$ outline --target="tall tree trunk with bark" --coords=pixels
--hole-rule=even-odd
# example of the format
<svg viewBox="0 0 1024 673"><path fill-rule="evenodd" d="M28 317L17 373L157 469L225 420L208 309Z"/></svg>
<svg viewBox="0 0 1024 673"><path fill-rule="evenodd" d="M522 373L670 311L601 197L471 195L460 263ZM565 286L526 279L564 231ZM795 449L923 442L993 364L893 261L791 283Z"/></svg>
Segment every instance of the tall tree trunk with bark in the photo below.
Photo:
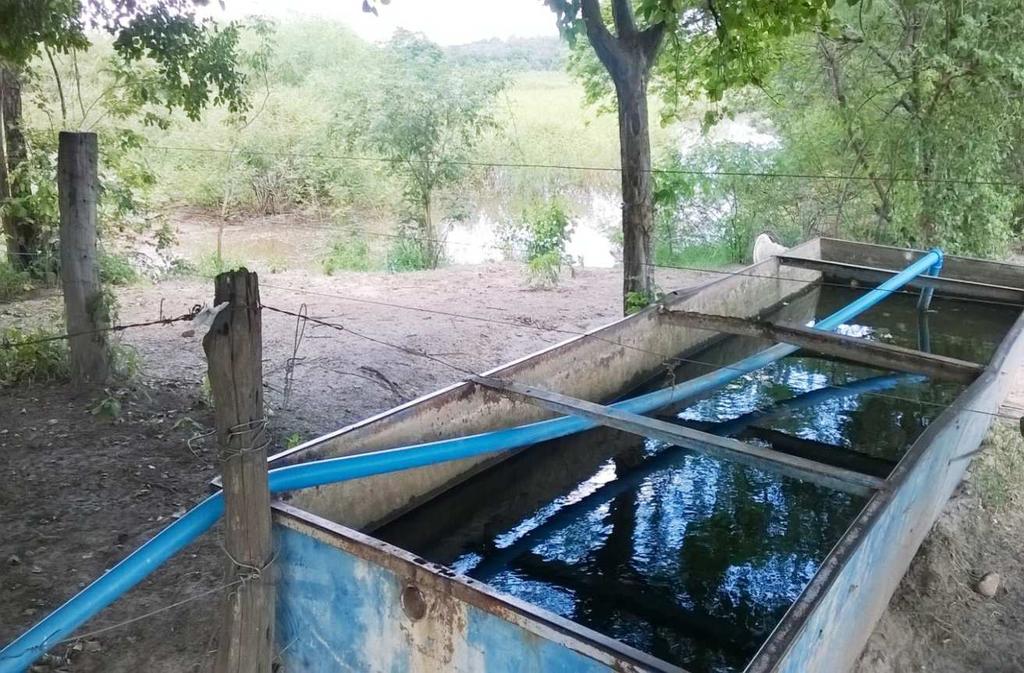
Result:
<svg viewBox="0 0 1024 673"><path fill-rule="evenodd" d="M652 266L653 198L646 78L645 74L638 73L617 87L621 165L623 240L623 297L627 306L631 295L653 300L655 289Z"/></svg>
<svg viewBox="0 0 1024 673"><path fill-rule="evenodd" d="M21 86L17 71L0 66L0 128L2 135L0 169L0 201L20 195L21 191L17 177L17 169L26 161L27 155L25 139L21 128L22 118ZM28 268L39 253L39 231L32 222L10 212L9 208L4 208L1 215L8 259L11 265L19 269Z"/></svg>
<svg viewBox="0 0 1024 673"><path fill-rule="evenodd" d="M650 301L654 299L655 288L652 263L653 193L647 98L647 80L663 40L666 24L658 23L643 30L638 29L630 2L626 0L612 0L612 13L616 31L614 36L605 25L598 0L582 0L581 8L588 39L614 82L617 94L622 178L623 254L624 273L623 286L623 311L628 311L637 300Z"/></svg>

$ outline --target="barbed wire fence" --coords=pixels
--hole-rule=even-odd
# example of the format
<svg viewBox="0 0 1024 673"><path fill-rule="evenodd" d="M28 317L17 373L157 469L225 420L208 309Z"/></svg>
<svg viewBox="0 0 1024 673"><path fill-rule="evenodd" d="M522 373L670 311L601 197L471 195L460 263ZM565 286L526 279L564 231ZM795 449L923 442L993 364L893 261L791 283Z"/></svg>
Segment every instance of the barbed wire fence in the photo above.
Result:
<svg viewBox="0 0 1024 673"><path fill-rule="evenodd" d="M542 325L532 322L500 319L478 314L438 309L263 282L263 287L286 292L294 296L316 296L360 304L367 304L403 312L422 313L556 335L564 339L573 338L597 340L615 347L642 352L659 358L663 369L670 372L685 364L703 367L730 369L729 365L650 350L620 341L606 338L592 332ZM282 387L269 386L283 396L282 408L287 409L294 386L296 369L305 359L299 353L306 337L307 326L311 324L349 335L412 357L432 362L460 375L477 378L481 372L412 346L394 342L348 325L323 319L310 314L308 303L303 300L295 311L262 302L261 309L296 319L291 355L283 362L284 378ZM65 333L14 342L0 339L0 348L13 349L61 340L98 332L118 333L133 329L195 321L205 307L197 302L189 312L177 316L117 325L85 332ZM725 271L682 267L669 267L726 276L760 278L806 285L807 281L744 270ZM882 397L911 404L923 404L943 407L947 404L877 392L867 391L859 394ZM1024 304L951 296L944 299L996 305L1021 310ZM1019 421L1020 417L967 408L966 411ZM817 281L821 285L850 289L851 284ZM846 384L826 383L823 387L843 389ZM916 295L911 291L900 289L890 293ZM691 327L714 332L711 328ZM270 369L267 373L272 374L279 370ZM866 292L870 287L857 288Z"/></svg>

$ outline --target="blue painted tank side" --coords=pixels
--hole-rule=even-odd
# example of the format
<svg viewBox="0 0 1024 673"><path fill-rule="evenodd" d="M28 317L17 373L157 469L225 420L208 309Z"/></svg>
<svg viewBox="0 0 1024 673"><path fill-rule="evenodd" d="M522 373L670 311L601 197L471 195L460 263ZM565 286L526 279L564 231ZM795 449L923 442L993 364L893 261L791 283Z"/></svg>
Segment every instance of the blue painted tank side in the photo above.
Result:
<svg viewBox="0 0 1024 673"><path fill-rule="evenodd" d="M308 534L277 524L274 533L278 545L277 568L279 583L277 610L277 637L284 670L308 673L394 673L442 671L457 673L521 673L528 670L555 673L605 673L616 669L556 640L539 634L505 615L494 614L421 582L416 583L426 604L426 615L414 621L403 607L402 592L411 582L394 570L358 556Z"/></svg>

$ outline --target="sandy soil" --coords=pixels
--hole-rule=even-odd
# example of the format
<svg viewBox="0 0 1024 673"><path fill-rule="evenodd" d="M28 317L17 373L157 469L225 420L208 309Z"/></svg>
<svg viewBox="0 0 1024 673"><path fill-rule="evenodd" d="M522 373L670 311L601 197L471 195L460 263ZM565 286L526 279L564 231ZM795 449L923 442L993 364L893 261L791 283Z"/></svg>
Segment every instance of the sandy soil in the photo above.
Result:
<svg viewBox="0 0 1024 673"><path fill-rule="evenodd" d="M1021 554L1021 541L1024 537L1024 445L1018 424L999 421L985 442L985 451L972 465L969 476L954 495L918 553L863 652L855 673L901 673L919 670L940 673L1018 673L1024 670L1024 559ZM1001 580L994 596L986 598L976 590L979 580L988 573L999 573Z"/></svg>
<svg viewBox="0 0 1024 673"><path fill-rule="evenodd" d="M110 566L203 495L214 472L212 446L201 436L213 422L201 386L205 367L199 338L182 336L184 325L127 330L122 340L137 351L142 369L130 386L79 396L60 383L0 391L0 451L4 484L0 498L0 642L6 642ZM618 317L619 270L584 270L552 291L526 289L516 265L494 264L397 275L379 273L322 275L297 271L261 274L262 298L265 305L297 312L304 302L310 315L404 347L424 351L437 359L418 357L346 332L309 324L296 350L296 318L268 311L264 313L264 371L275 443L313 437L461 379L461 369L481 371ZM858 673L909 671L1023 671L1024 569L1018 554L1024 534L1020 480L1008 487L1010 497L993 506L970 481L954 500L928 540L867 647ZM199 671L210 663L216 593L222 584L222 553L213 534L170 563L87 626L88 635L55 648L40 670L81 671ZM179 314L212 298L212 282L188 279L129 288L119 292L121 323ZM0 326L45 321L60 308L57 296L43 296L0 307ZM994 598L983 598L972 590L977 577L992 570L1002 573L1002 587ZM1022 451L1012 428L1001 441L1011 448L985 454L984 460L1008 460ZM665 289L696 283L698 274L679 272L658 278ZM122 413L112 418L92 412L106 396L119 399ZM157 614L108 631L103 628L160 610ZM285 381L288 358L296 358L292 382Z"/></svg>

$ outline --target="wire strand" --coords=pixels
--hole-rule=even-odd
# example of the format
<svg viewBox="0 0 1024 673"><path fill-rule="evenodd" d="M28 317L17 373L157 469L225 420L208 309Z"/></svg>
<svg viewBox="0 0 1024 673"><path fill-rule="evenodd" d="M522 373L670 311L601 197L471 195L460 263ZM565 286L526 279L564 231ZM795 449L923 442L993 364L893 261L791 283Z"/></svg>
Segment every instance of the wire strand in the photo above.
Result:
<svg viewBox="0 0 1024 673"><path fill-rule="evenodd" d="M662 366L690 364L706 367L747 372L732 365L717 363L676 355L670 355L599 336L593 333L523 324L486 318L479 316L471 316L369 300L374 304L394 308L432 313L496 324L530 328L539 331L565 334L604 342L609 344L655 356L660 358ZM420 351L374 338L354 331L344 326L308 317L310 321L341 331L351 333L358 337L420 357L428 359L460 372L476 376L475 372ZM945 409L950 404L919 399L915 399L873 391L860 391L859 394L874 396L912 404L930 406ZM965 411L1020 422L1020 417L985 410L965 408ZM291 291L297 294L309 294L348 299L347 297L278 286L272 286L277 288ZM263 308L290 316L297 316L298 313L263 304ZM828 382L823 387L841 390L846 390L850 384ZM693 327L702 331L717 332L713 328ZM678 384L674 382L670 387L675 388ZM352 297L351 301L361 301Z"/></svg>
<svg viewBox="0 0 1024 673"><path fill-rule="evenodd" d="M50 643L44 639L43 643L33 646L30 650L43 651L48 650L58 645L90 639L100 635L164 613L215 593L223 591L245 582L247 578L239 578L230 582L205 590L181 600L172 603L114 624L69 637ZM22 650L5 656L6 659L22 657L27 650Z"/></svg>
<svg viewBox="0 0 1024 673"><path fill-rule="evenodd" d="M653 174L682 175L713 177L738 177L764 179L787 179L833 181L857 181L868 182L881 180L890 182L931 184L1024 187L1024 182L1017 180L971 180L963 178L952 178L886 175L876 175L872 176L849 174L743 171L692 169L651 168L644 171ZM445 162L449 164L468 167L583 171L621 173L623 168L608 166L589 166L551 163L468 161ZM292 152L247 149L246 153L279 157L330 159L390 164L427 163L427 160L344 154ZM151 149L202 153L229 154L230 150L208 147L152 145Z"/></svg>
<svg viewBox="0 0 1024 673"><path fill-rule="evenodd" d="M345 326L336 323L332 323L312 317L302 313L263 304L262 309L294 317L352 335L365 340L398 350L404 353L427 359L455 370L463 374L478 376L474 371L446 361L443 359L420 350L386 341L357 331Z"/></svg>
<svg viewBox="0 0 1024 673"><path fill-rule="evenodd" d="M791 278L784 278L770 274L759 274L741 269L737 270L720 269L674 264L644 263L649 268L678 270L706 274L732 276L738 275L754 278L770 279L776 281L804 284L806 280ZM470 248L483 248L503 253L508 252L508 247L498 245L469 243L412 235L360 230L356 233L360 236L367 236L400 240L427 242L435 244L452 245ZM942 295L942 299L971 303L1003 306L1024 310L1024 304L1006 301L953 295ZM313 230L335 230L344 229L344 226L326 222L315 224L289 225L295 228L303 228ZM821 286L851 289L851 282L829 281L822 279L817 281ZM890 294L899 294L917 296L917 292L904 289L890 290Z"/></svg>
<svg viewBox="0 0 1024 673"><path fill-rule="evenodd" d="M179 322L193 320L202 308L197 303L190 312L179 316L135 323L123 324L107 327L61 334L35 339L30 339L13 342L4 338L0 343L0 348L7 350L56 341L65 340L77 337L103 333L120 332L130 329L161 325L168 325Z"/></svg>

